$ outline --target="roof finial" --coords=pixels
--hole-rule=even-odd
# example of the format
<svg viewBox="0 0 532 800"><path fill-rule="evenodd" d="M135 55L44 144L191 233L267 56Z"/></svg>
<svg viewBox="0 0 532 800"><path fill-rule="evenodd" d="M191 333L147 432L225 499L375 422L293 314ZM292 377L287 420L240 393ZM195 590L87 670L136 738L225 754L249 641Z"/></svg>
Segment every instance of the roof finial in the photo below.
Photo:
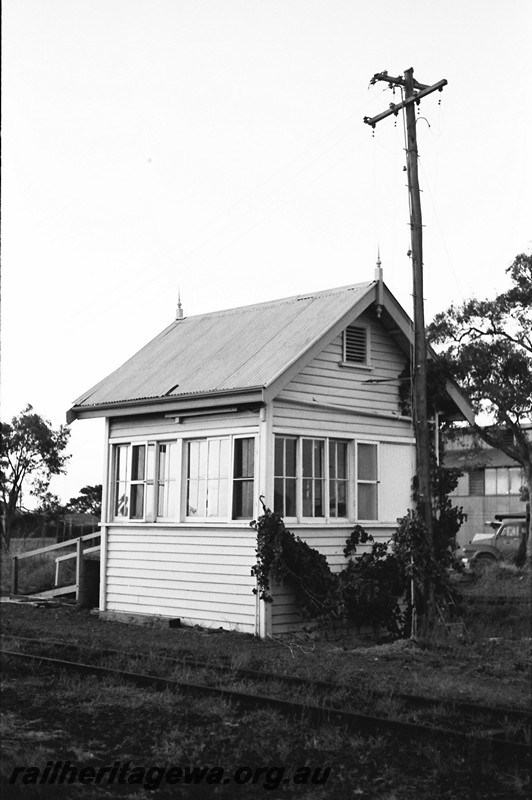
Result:
<svg viewBox="0 0 532 800"><path fill-rule="evenodd" d="M178 299L176 313L176 320L180 320L183 319L184 315L181 302L180 293L180 289L178 289Z"/></svg>
<svg viewBox="0 0 532 800"><path fill-rule="evenodd" d="M383 281L383 273L382 264L380 256L380 246L378 246L378 254L376 264L375 276L375 280Z"/></svg>

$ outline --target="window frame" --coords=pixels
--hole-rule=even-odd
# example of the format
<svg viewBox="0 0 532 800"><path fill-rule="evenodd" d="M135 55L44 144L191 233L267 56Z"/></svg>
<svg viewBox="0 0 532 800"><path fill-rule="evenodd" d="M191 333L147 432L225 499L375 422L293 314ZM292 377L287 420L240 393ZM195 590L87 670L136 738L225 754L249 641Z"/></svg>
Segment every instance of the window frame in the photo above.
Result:
<svg viewBox="0 0 532 800"><path fill-rule="evenodd" d="M362 522L366 523L373 522L378 522L380 510L380 451L379 442L372 440L364 440L360 439L355 441L355 517L357 522ZM365 478L360 478L359 471L360 471L359 452L360 446L371 446L375 448L375 477L371 479ZM375 517L362 517L359 510L361 504L359 494L359 488L362 486L375 486L375 504L376 506Z"/></svg>
<svg viewBox="0 0 532 800"><path fill-rule="evenodd" d="M521 487L524 481L524 476L522 468L515 465L509 466L485 467L484 472L484 492L485 496L496 497L514 497L519 496ZM500 491L505 482L507 486L507 491ZM520 485L516 488L517 481ZM495 491L491 491L493 485Z"/></svg>
<svg viewBox="0 0 532 800"><path fill-rule="evenodd" d="M273 470L274 492L274 511L292 524L298 523L309 524L340 524L350 520L351 495L350 481L353 440L336 436L314 436L310 434L292 435L294 434L275 433L274 438L274 463ZM283 475L277 475L275 450L279 440L285 440L295 441L295 476L286 474L286 446L284 446L283 463L285 470ZM320 442L323 446L321 476L314 476L315 464L313 462L313 475L304 475L304 442L310 442ZM304 513L304 480L312 481L312 494L314 499L315 495L316 481L322 481L323 488L322 497L323 515L314 514L310 515ZM345 444L345 478L331 477L330 470L330 446L332 442ZM282 503L276 503L275 490L276 482L281 480L286 487L286 480L295 480L295 514L290 516L283 513L286 508L286 491L282 495ZM345 507L346 512L345 516L332 516L331 511L331 483L337 485L339 481L344 482L346 490Z"/></svg>
<svg viewBox="0 0 532 800"><path fill-rule="evenodd" d="M182 506L181 521L188 523L235 523L251 521L255 515L257 483L256 478L257 452L257 438L256 434L243 433L233 434L222 433L202 436L192 436L183 438L182 475ZM196 515L187 514L189 478L189 445L193 442L209 442L214 440L229 441L228 471L227 514L214 516ZM244 478L235 477L235 443L239 440L247 440L252 440L253 466L253 476ZM252 507L250 516L235 516L235 482L245 480L252 483Z"/></svg>
<svg viewBox="0 0 532 800"><path fill-rule="evenodd" d="M298 448L300 455L300 502L301 518L313 520L327 519L327 502L329 497L328 472L328 441L325 437L301 436L298 443ZM322 514L311 513L305 514L305 503L306 483L308 483L311 493L310 500L313 512L316 508L317 496L317 488L321 485L321 500ZM310 474L305 474L305 464L308 460L305 456L305 443L311 443L310 464ZM320 454L321 466L318 471L322 473L316 475L316 444L320 445ZM297 497L297 475L296 477L296 499ZM297 470L297 459L296 461L296 472Z"/></svg>
<svg viewBox="0 0 532 800"><path fill-rule="evenodd" d="M111 446L111 481L110 504L108 518L111 523L127 522L131 523L174 522L177 516L177 501L179 493L179 472L178 465L179 453L178 440L166 438L162 440L135 440L124 442L113 442ZM158 514L160 491L160 457L161 447L175 447L174 453L175 469L173 475L163 481L166 492L170 490L171 483L174 483L175 508L173 516L163 516ZM132 477L135 464L134 451L144 447L143 476ZM117 490L120 485L124 485L125 491L127 515L117 515ZM138 487L142 487L142 514L132 516L134 492ZM116 455L124 450L126 454L126 479L119 480L120 457Z"/></svg>
<svg viewBox="0 0 532 800"><path fill-rule="evenodd" d="M252 436L233 436L232 447L232 453L231 504L231 521L250 520L254 517L255 501L255 489L256 485L255 476L255 467L257 460L256 448L257 444L256 437ZM247 455L248 463L248 475L237 475L237 444L240 442L251 442ZM245 506L249 501L249 493L244 491L246 484L251 484L251 505L250 514L237 513L238 510L245 511ZM238 501L237 495L239 494L242 505L240 509L235 508ZM245 466L246 457L242 451L242 466ZM249 461L251 461L251 474L249 474ZM235 489L239 487L238 493Z"/></svg>

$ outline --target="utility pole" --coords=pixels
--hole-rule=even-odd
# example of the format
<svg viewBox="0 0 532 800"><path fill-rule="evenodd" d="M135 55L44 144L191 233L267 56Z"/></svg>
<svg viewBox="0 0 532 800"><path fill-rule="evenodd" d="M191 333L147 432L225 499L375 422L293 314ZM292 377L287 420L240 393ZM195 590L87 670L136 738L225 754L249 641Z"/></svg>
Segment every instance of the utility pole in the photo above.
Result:
<svg viewBox="0 0 532 800"><path fill-rule="evenodd" d="M418 503L425 526L429 559L433 564L435 559L432 505L430 454L430 439L427 404L427 349L425 332L423 279L422 219L418 173L418 157L416 127L415 105L419 105L421 99L436 90L441 91L448 82L444 79L433 85L421 84L414 80L412 67L404 72L404 77L392 77L385 72L375 74L371 80L372 85L381 80L388 83L390 88L398 86L404 89L404 100L398 104L391 103L388 110L373 118L365 117L364 122L375 128L376 123L393 114L397 116L401 109L405 108L407 135L406 150L411 232L411 252L413 275L414 324L414 348L413 371L414 393L413 414L416 445L416 467L418 483ZM435 617L434 586L430 575L425 580L427 609L426 623L430 624Z"/></svg>

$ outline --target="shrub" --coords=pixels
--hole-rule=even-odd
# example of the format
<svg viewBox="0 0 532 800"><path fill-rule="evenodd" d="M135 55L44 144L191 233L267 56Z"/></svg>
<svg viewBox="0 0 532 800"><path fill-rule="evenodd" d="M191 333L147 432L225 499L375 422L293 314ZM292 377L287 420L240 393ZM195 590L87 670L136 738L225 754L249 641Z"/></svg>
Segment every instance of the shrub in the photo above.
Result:
<svg viewBox="0 0 532 800"><path fill-rule="evenodd" d="M375 543L373 537L357 525L346 542L344 554L350 561L338 575L331 571L325 556L287 530L281 517L262 505L265 513L250 525L257 531L257 561L251 572L257 579L258 588L253 590L263 601L272 602L270 580L289 584L294 591L296 603L305 620L341 619L359 627L370 624L376 630L382 626L397 636L401 634L402 617L398 601L404 586L397 558L388 553L387 544ZM362 554L355 562L351 557L356 551L357 545L372 543L371 552Z"/></svg>

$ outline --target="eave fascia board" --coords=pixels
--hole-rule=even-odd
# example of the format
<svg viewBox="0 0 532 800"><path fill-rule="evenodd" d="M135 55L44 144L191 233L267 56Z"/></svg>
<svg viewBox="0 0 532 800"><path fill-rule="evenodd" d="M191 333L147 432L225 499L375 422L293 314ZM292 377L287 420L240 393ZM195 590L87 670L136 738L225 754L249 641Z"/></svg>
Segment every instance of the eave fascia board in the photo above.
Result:
<svg viewBox="0 0 532 800"><path fill-rule="evenodd" d="M321 334L305 351L297 356L272 379L265 389L264 398L266 403L271 402L298 373L303 369L320 353L322 349L338 335L351 323L376 301L377 293L377 282L373 282L368 288L365 294L355 302L351 308L340 317L326 332Z"/></svg>
<svg viewBox="0 0 532 800"><path fill-rule="evenodd" d="M385 311L392 319L397 327L399 333L404 337L405 343L405 352L413 345L414 339L414 329L413 322L406 312L385 284L384 287L384 298L383 307Z"/></svg>
<svg viewBox="0 0 532 800"><path fill-rule="evenodd" d="M163 413L167 414L175 412L177 416L186 411L215 409L230 405L264 404L264 391L262 387L253 387L245 389L213 393L197 396L158 398L139 400L124 401L117 403L108 403L91 406L71 408L67 413L67 423L71 423L76 419L86 419L102 417L137 416L147 414Z"/></svg>
<svg viewBox="0 0 532 800"><path fill-rule="evenodd" d="M450 380L446 380L446 390L449 396L458 410L461 418L465 419L469 424L473 425L475 420L475 414L469 402L458 387Z"/></svg>
<svg viewBox="0 0 532 800"><path fill-rule="evenodd" d="M384 285L385 295L385 300L384 307L397 325L400 331L405 336L405 344L413 346L414 342L414 331L412 322L404 310L390 291ZM460 389L452 379L446 379L446 391L457 410L457 414L456 419L464 419L471 424L474 422L475 416L474 412L468 400ZM427 349L428 358L434 360L439 357L430 345Z"/></svg>

